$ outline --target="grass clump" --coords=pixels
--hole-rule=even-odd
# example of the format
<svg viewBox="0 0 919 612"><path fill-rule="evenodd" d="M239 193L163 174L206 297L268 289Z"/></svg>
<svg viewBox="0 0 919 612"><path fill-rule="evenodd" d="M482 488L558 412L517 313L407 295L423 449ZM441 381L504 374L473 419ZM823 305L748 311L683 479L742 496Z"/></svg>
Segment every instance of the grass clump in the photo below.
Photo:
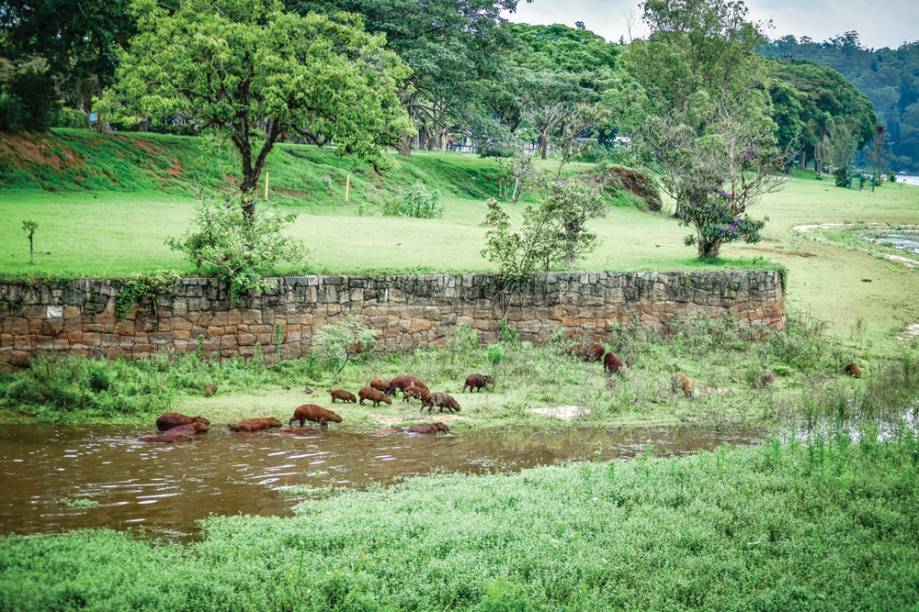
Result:
<svg viewBox="0 0 919 612"><path fill-rule="evenodd" d="M58 536L0 538L0 608L191 609L333 610L376 609L794 609L911 608L919 597L919 517L914 510L919 504L919 441L903 429L888 443L866 434L858 444L841 435L804 444L771 442L755 448L726 448L689 457L539 468L512 475L469 476L442 475L413 479L394 487L351 493L301 503L295 518L220 517L204 520L202 540L185 544L154 544L109 531L80 531Z"/></svg>

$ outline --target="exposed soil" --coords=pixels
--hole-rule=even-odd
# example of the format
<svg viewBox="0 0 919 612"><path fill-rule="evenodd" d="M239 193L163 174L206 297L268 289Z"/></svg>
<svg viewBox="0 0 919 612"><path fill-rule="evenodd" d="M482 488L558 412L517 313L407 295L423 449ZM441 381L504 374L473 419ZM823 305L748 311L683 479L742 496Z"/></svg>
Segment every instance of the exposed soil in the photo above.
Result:
<svg viewBox="0 0 919 612"><path fill-rule="evenodd" d="M49 165L59 172L79 165L82 161L81 157L61 143L53 143L46 138L28 134L1 134L0 139L0 159L10 159L15 161L41 165Z"/></svg>

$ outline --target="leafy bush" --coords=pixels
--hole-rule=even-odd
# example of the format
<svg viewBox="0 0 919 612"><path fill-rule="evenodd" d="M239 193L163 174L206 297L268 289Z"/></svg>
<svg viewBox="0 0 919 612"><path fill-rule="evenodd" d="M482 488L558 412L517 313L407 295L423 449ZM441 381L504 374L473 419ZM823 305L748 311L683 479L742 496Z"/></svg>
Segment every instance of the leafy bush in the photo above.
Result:
<svg viewBox="0 0 919 612"><path fill-rule="evenodd" d="M54 122L54 127L76 128L80 128L84 129L89 127L89 120L87 114L81 111L74 109L65 107L58 110Z"/></svg>
<svg viewBox="0 0 919 612"><path fill-rule="evenodd" d="M240 296L248 294L259 295L269 288L264 276L273 272L277 266L284 263L294 266L303 266L305 248L301 243L284 235L283 230L295 219L296 215L285 215L266 205L261 206L250 218L245 215L238 198L227 198L216 201L202 200L195 214L196 228L177 238L171 238L166 242L170 248L183 252L199 271L216 275L228 282L232 299L236 301Z"/></svg>
<svg viewBox="0 0 919 612"><path fill-rule="evenodd" d="M324 366L339 373L351 359L359 355L365 356L372 351L375 339L375 333L358 318L349 314L341 323L325 326L313 336L313 352Z"/></svg>
<svg viewBox="0 0 919 612"><path fill-rule="evenodd" d="M386 202L383 207L384 214L388 216L400 216L427 219L443 216L444 208L440 203L440 193L436 190L429 190L422 182L418 181L413 186L403 190L400 197Z"/></svg>
<svg viewBox="0 0 919 612"><path fill-rule="evenodd" d="M54 86L48 74L45 62L39 59L14 64L4 58L0 58L0 132L26 130L44 131L48 128L56 115L58 104Z"/></svg>

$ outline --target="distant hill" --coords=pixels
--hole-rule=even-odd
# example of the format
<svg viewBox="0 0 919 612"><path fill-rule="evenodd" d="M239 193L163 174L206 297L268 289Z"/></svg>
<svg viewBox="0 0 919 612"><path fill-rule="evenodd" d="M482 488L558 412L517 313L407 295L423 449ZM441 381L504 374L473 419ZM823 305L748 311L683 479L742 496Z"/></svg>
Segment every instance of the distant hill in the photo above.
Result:
<svg viewBox="0 0 919 612"><path fill-rule="evenodd" d="M856 32L849 32L824 42L817 42L805 37L797 40L794 36L787 36L771 42L761 49L766 57L782 60L805 60L830 67L838 71L857 86L874 104L879 118L886 125L889 135L889 166L893 169L919 173L919 41L904 45L897 49L869 49L862 46Z"/></svg>

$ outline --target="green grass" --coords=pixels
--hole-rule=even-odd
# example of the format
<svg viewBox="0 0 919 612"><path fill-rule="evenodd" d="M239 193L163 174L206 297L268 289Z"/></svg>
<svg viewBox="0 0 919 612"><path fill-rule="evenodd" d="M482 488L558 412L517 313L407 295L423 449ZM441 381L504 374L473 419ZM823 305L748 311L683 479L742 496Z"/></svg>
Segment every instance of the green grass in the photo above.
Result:
<svg viewBox="0 0 919 612"><path fill-rule="evenodd" d="M53 167L16 158L0 146L0 165L7 169L0 174L0 276L122 276L168 268L190 274L191 266L164 245L165 238L185 232L193 214L195 183L217 188L235 168L229 154L198 139L151 135L104 137L75 130L58 130L48 137L47 149L66 149L86 161L77 170L57 171ZM269 165L275 200L300 215L291 232L309 248L309 271L335 273L488 271L494 268L480 256L486 229L482 225L485 198L497 195L495 162L470 156L422 152L407 159L393 156L393 168L382 178L353 160L308 146L282 145L270 156ZM688 231L666 215L646 214L633 205L611 205L607 217L594 224L601 246L577 264L578 270L664 270L754 266L762 259L777 262L789 269L789 304L828 322L837 335L847 337L857 325L882 344L893 345L896 333L919 318L919 274L866 253L798 235L790 228L805 223L848 222L906 224L919 222L919 188L886 184L875 192L846 190L804 176L792 179L783 191L768 196L750 212L768 219L763 242L757 245L727 245L720 262L700 264L682 241ZM384 217L379 214L380 203L417 179L440 191L447 210L442 218L429 220ZM20 223L27 218L38 222L36 266L28 265L28 245ZM352 201L343 203L344 178L352 175ZM176 162L183 168L176 178L150 167L175 167ZM519 219L525 203L509 207L513 219ZM75 172L86 176L78 183Z"/></svg>
<svg viewBox="0 0 919 612"><path fill-rule="evenodd" d="M919 469L919 445L913 434L901 431L892 442L876 443L869 430L858 445L839 435L834 441L728 449L675 459L642 458L627 463L587 464L531 469L515 475L472 476L444 475L419 478L389 488L343 494L300 504L294 518L216 517L204 521L201 540L189 543L150 542L111 531L76 531L58 536L0 537L0 609L299 610L467 610L740 609L764 610L913 609L919 599Z"/></svg>

